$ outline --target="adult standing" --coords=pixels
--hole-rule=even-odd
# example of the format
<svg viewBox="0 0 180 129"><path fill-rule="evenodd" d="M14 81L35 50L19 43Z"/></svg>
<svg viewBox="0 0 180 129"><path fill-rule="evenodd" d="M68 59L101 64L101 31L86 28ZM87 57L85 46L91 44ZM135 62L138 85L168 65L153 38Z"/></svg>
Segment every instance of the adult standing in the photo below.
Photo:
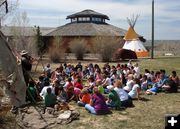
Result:
<svg viewBox="0 0 180 129"><path fill-rule="evenodd" d="M30 78L30 74L32 69L32 65L33 59L28 53L26 50L22 50L20 54L21 56L21 61L23 73L26 84L27 85L28 85Z"/></svg>

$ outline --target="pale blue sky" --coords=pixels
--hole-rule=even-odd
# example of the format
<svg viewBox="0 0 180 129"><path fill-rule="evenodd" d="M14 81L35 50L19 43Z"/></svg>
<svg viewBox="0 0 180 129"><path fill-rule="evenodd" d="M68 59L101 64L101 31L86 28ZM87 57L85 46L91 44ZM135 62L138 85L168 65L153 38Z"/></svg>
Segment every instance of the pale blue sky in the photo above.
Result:
<svg viewBox="0 0 180 129"><path fill-rule="evenodd" d="M69 22L69 20L66 20L66 16L86 9L91 9L104 14L108 15L111 21L107 21L108 23L124 29L128 29L128 24L125 19L133 14L139 14L140 16L135 26L136 32L142 35L147 39L151 39L151 6L152 0L19 0L20 5L19 6L19 11L26 11L28 16L30 20L30 25L34 26L34 25L42 27L57 27L65 24ZM155 0L155 39L166 39L175 40L180 39L180 0ZM5 24L10 25L10 21L5 21L4 25Z"/></svg>

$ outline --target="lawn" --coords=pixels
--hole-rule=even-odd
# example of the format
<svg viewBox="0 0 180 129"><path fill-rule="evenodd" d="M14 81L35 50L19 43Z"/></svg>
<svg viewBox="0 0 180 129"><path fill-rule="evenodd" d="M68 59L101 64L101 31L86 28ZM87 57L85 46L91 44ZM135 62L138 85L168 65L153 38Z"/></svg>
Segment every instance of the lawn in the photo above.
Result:
<svg viewBox="0 0 180 129"><path fill-rule="evenodd" d="M141 97L145 99L141 100L134 100L133 102L135 106L135 107L119 111L113 111L113 113L109 115L101 116L97 116L89 114L84 108L76 106L77 105L73 102L69 103L80 112L80 119L73 122L67 125L60 125L56 128L59 129L75 129L73 128L82 129L87 129L91 128L96 129L120 129L118 128L125 129L160 129L164 128L165 119L164 117L166 113L180 113L180 92L178 93L168 94L164 93L160 93L156 95L145 95L142 91ZM140 66L142 74L146 68L156 71L161 69L165 69L167 72L167 74L171 74L171 70L176 70L178 75L180 76L180 58L163 58L159 59L143 59L138 61L138 62ZM41 71L42 70L42 66L38 65L38 69L37 72ZM59 64L52 64L52 68L56 68ZM89 62L83 62L83 64L87 64ZM102 63L98 63L102 66L104 64ZM36 73L34 77L38 77ZM8 121L3 122L8 124ZM115 63L110 63L111 65ZM119 62L122 63L124 62Z"/></svg>
<svg viewBox="0 0 180 129"><path fill-rule="evenodd" d="M76 128L80 129L80 128L84 129L84 128L105 129L120 129L118 128L125 129L160 129L164 128L165 118L164 120L164 115L167 113L180 113L180 100L177 100L177 98L180 98L180 94L179 93L175 94L170 94L160 93L159 95L153 96L141 95L145 98L142 102L142 100L138 101L133 101L135 106L135 107L131 108L127 108L126 110L119 111L115 111L110 115L102 116L98 116L92 115L88 113L82 108L77 108L81 114L80 119L81 120L74 121L70 124L66 125L61 128L65 129L67 128L71 129Z"/></svg>

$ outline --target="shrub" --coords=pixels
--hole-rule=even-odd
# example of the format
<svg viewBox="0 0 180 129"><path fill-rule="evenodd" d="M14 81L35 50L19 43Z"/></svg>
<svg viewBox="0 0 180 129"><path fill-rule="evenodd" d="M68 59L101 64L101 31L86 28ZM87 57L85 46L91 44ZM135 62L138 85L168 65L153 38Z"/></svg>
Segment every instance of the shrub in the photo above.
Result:
<svg viewBox="0 0 180 129"><path fill-rule="evenodd" d="M55 63L60 63L63 56L63 53L61 52L60 51L58 48L51 47L49 50L49 56L51 61Z"/></svg>
<svg viewBox="0 0 180 129"><path fill-rule="evenodd" d="M49 57L53 63L59 63L61 59L61 57L59 55L58 51L55 51L51 49L50 48Z"/></svg>
<svg viewBox="0 0 180 129"><path fill-rule="evenodd" d="M118 48L119 48L121 44L120 43L120 39L119 39L115 37L95 37L93 40L93 46L92 50L96 53L97 53L101 56L101 60L105 62L107 62L111 61L111 60L113 56L113 55Z"/></svg>
<svg viewBox="0 0 180 129"><path fill-rule="evenodd" d="M49 56L52 62L57 63L61 62L61 59L64 57L65 53L65 49L63 47L63 43L62 45L63 41L62 37L56 36L55 35L52 46L49 48Z"/></svg>
<svg viewBox="0 0 180 129"><path fill-rule="evenodd" d="M87 50L87 46L85 45L87 45L87 41L86 41L83 39L76 39L70 42L70 48L72 53L74 53L77 60L83 60L84 56L84 54L85 54Z"/></svg>

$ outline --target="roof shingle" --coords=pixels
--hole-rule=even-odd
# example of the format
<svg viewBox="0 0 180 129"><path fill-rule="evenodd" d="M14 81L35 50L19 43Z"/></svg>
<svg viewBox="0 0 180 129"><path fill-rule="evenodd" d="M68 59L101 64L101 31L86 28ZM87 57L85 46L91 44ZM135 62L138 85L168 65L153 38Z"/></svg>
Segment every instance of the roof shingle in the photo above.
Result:
<svg viewBox="0 0 180 129"><path fill-rule="evenodd" d="M103 24L87 23L69 23L71 24L67 24L63 26L58 27L58 28L51 32L46 35L47 36L124 36L126 32L126 30L119 28L109 24Z"/></svg>

